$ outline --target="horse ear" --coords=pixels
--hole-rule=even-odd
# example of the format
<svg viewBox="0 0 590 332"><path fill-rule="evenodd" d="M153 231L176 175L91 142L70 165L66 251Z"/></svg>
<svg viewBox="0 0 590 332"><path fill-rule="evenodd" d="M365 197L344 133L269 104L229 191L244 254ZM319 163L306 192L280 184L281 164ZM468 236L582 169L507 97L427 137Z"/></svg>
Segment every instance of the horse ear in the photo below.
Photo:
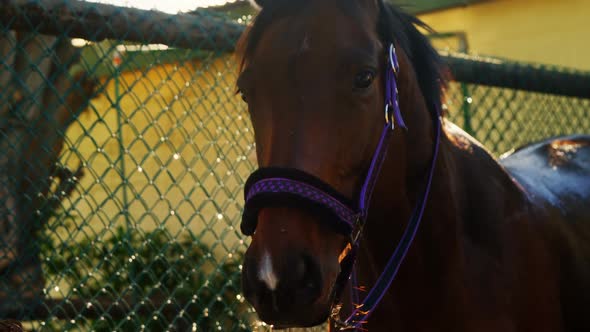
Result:
<svg viewBox="0 0 590 332"><path fill-rule="evenodd" d="M250 4L258 10L262 9L269 0L249 0Z"/></svg>

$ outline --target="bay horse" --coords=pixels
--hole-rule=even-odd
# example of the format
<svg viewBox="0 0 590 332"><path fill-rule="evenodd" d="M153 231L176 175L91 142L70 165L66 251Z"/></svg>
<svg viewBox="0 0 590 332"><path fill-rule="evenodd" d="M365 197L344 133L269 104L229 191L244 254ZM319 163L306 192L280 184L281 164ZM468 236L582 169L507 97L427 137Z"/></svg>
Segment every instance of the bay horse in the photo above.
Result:
<svg viewBox="0 0 590 332"><path fill-rule="evenodd" d="M241 228L243 233L252 237L243 262L242 287L245 298L254 306L261 320L278 328L315 326L329 320L332 329L355 329L383 331L590 331L590 178L590 136L557 137L523 147L502 160L495 159L481 144L444 118L440 112L447 75L439 56L419 29L428 27L420 20L381 0L256 0L261 9L254 22L243 35L238 48L242 61L237 87L247 104L254 131L259 169L252 174L245 185L245 203Z"/></svg>

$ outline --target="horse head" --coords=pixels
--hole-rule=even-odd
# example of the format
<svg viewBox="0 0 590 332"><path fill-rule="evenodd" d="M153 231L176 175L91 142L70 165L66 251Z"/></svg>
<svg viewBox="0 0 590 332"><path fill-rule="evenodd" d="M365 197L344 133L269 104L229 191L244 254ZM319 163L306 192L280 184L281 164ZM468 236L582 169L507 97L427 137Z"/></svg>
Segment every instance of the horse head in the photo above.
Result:
<svg viewBox="0 0 590 332"><path fill-rule="evenodd" d="M413 202L406 194L418 189L408 188L407 177L422 176L430 164L435 137L433 130L440 101L441 76L439 59L427 40L415 27L424 25L420 21L378 0L268 0L256 2L263 8L241 41L242 68L237 85L247 105L255 134L256 152L260 169L251 176L246 185L246 206L241 230L253 238L245 256L242 278L244 296L255 308L262 320L277 327L310 326L324 322L340 297L343 265L356 243L352 236L360 233L354 220L349 224L339 219L367 217L351 214L343 217L339 211L359 211L363 195L377 210L379 204L399 206L399 218L410 216ZM380 159L384 172L373 171L375 159ZM398 114L392 114L393 106L399 101ZM370 197L374 186L376 195Z"/></svg>

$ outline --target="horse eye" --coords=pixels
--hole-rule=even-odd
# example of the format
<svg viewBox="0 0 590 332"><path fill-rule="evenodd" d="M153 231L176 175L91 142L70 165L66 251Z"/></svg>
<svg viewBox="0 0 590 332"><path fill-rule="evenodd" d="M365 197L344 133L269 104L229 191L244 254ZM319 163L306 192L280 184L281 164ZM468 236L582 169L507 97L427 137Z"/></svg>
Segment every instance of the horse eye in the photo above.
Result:
<svg viewBox="0 0 590 332"><path fill-rule="evenodd" d="M375 78L375 74L374 71L370 70L364 70L356 75L354 79L354 87L357 89L365 89L369 87Z"/></svg>
<svg viewBox="0 0 590 332"><path fill-rule="evenodd" d="M238 89L237 92L240 96L243 101L247 103L247 99L245 94L242 90Z"/></svg>

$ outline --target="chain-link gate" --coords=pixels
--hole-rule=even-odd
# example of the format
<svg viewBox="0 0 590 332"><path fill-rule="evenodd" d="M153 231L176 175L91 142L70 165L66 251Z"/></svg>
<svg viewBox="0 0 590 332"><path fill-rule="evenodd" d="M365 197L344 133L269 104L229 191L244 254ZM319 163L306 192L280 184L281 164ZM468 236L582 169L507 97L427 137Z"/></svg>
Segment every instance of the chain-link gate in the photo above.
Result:
<svg viewBox="0 0 590 332"><path fill-rule="evenodd" d="M244 25L211 12L176 15L83 2L10 0L0 4L1 29L0 44L0 228L0 317L24 320L26 328L53 331L196 331L241 331L264 329L239 292L240 262L246 246L236 226L240 220L243 183L256 164L252 133L244 104L235 93L237 65L231 51ZM481 60L454 56L446 56L457 80L450 85L445 103L449 118L465 128L497 155L536 139L564 133L590 133L590 74Z"/></svg>

